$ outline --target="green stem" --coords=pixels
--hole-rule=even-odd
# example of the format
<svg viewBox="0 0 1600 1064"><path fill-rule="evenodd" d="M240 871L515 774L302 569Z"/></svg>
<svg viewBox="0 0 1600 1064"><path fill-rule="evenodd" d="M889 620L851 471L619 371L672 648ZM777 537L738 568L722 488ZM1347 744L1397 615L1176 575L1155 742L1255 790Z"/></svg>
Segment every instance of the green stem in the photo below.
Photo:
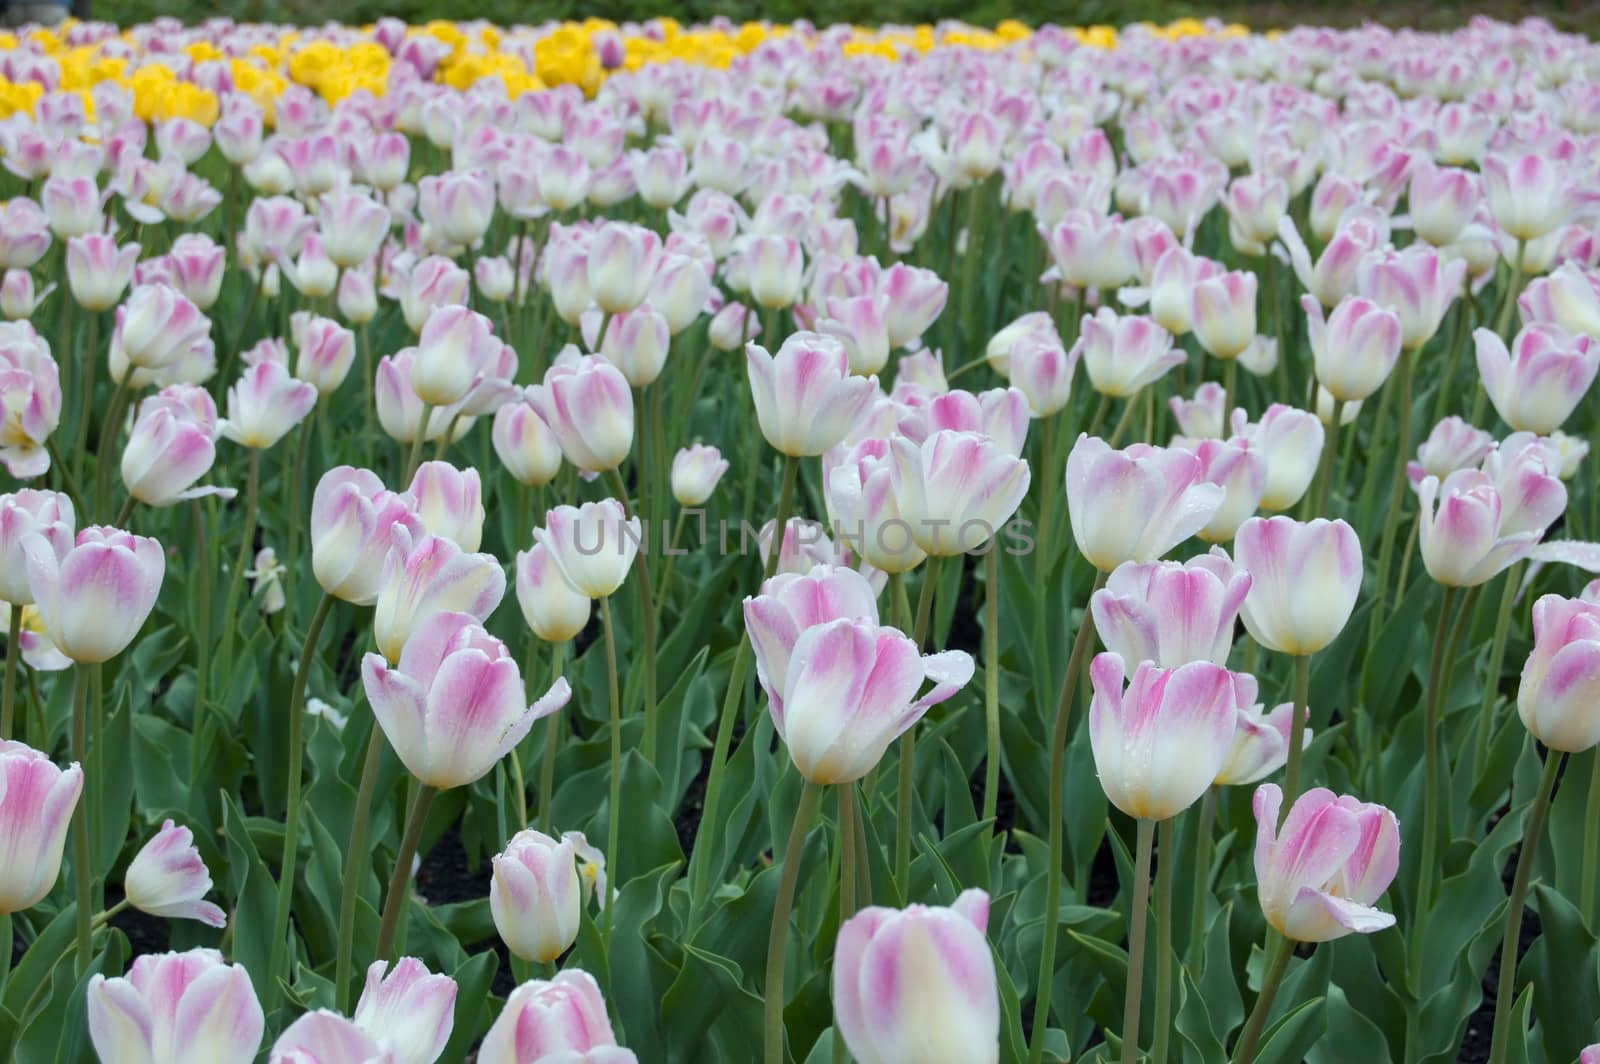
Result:
<svg viewBox="0 0 1600 1064"><path fill-rule="evenodd" d="M352 962L354 939L354 923L360 880L371 855L367 851L367 840L371 803L385 738L382 729L374 718L359 782L348 849L346 853L339 913L335 985L336 1007L342 1013L347 1012L351 987Z"/></svg>
<svg viewBox="0 0 1600 1064"><path fill-rule="evenodd" d="M82 477L88 460L87 449L89 425L92 419L96 371L99 359L97 337L100 311L91 311L86 313L88 319L86 344L82 357L83 382L79 407L79 418L74 449L74 475ZM64 304L71 301L64 298Z"/></svg>
<svg viewBox="0 0 1600 1064"><path fill-rule="evenodd" d="M1224 435L1226 436L1231 414L1236 398L1237 368L1237 358L1224 359L1223 374L1223 385L1224 389L1223 404L1223 415ZM1284 354L1280 351L1280 362Z"/></svg>
<svg viewBox="0 0 1600 1064"><path fill-rule="evenodd" d="M1399 386L1398 434L1394 462L1395 473L1392 479L1391 497L1383 528L1376 586L1377 599L1373 608L1374 632L1381 619L1389 590L1388 586L1396 535L1402 512L1405 508L1406 477L1405 470L1407 458L1412 448L1411 420L1413 363L1415 351L1402 351L1398 367Z"/></svg>
<svg viewBox="0 0 1600 1064"><path fill-rule="evenodd" d="M1558 775L1566 754L1552 750L1548 753L1526 824L1509 898L1500 956L1500 964L1490 1057L1490 1064L1505 1064L1511 1032L1510 1025L1514 994L1521 924L1529 881Z"/></svg>
<svg viewBox="0 0 1600 1064"><path fill-rule="evenodd" d="M1235 1064L1252 1064L1267 1019L1293 952L1292 944L1286 939L1277 937L1272 946L1270 959L1264 976L1261 990L1241 1035L1233 1059ZM1275 937L1269 929L1269 938Z"/></svg>
<svg viewBox="0 0 1600 1064"><path fill-rule="evenodd" d="M610 733L609 740L609 784L607 818L607 840L606 859L610 861L615 876L618 862L620 832L621 778L621 712L615 635L609 597L604 595L600 600L602 622L607 659ZM605 932L610 935L614 906L607 904L604 918Z"/></svg>
<svg viewBox="0 0 1600 1064"><path fill-rule="evenodd" d="M1172 957L1172 938L1173 876L1176 857L1175 818L1168 818L1158 824L1160 858L1156 873L1156 950L1157 978L1155 1008L1155 1031L1152 1064L1166 1064L1169 1054L1172 1025L1171 1011L1173 974Z"/></svg>
<svg viewBox="0 0 1600 1064"><path fill-rule="evenodd" d="M996 815L1001 762L999 687L1000 660L998 631L999 625L999 583L998 544L991 543L984 557L985 575L985 618L984 642L986 751L982 819L992 824Z"/></svg>
<svg viewBox="0 0 1600 1064"><path fill-rule="evenodd" d="M1600 899L1597 895L1597 875L1600 871L1600 835L1600 748L1596 748L1592 759L1591 774L1585 812L1584 846L1580 900L1581 910L1588 926L1592 929L1600 924Z"/></svg>
<svg viewBox="0 0 1600 1064"><path fill-rule="evenodd" d="M1510 338L1508 330L1519 292L1525 257L1526 242L1518 240L1515 255L1505 294L1496 319L1495 332L1509 342Z"/></svg>
<svg viewBox="0 0 1600 1064"><path fill-rule="evenodd" d="M1210 886L1210 876L1212 849L1212 837L1217 797L1216 787L1209 787L1202 797L1197 815L1193 875L1190 939L1185 962L1198 979L1200 962L1203 953Z"/></svg>
<svg viewBox="0 0 1600 1064"><path fill-rule="evenodd" d="M417 430L408 454L403 481L406 485L410 484L421 461L421 457L425 443L426 432L432 413L433 405L424 401L421 405L421 411ZM448 439L448 430L445 438Z"/></svg>
<svg viewBox="0 0 1600 1064"><path fill-rule="evenodd" d="M647 549L642 545L635 555L634 567L638 578L645 672L644 734L641 751L647 761L654 765L657 742L657 665L655 612ZM618 469L611 469L607 474L627 517L635 516ZM645 540L648 545L649 539L647 534Z"/></svg>
<svg viewBox="0 0 1600 1064"><path fill-rule="evenodd" d="M0 698L0 740L10 740L13 736L16 678L20 653L20 636L23 605L13 603L10 608L6 653L3 694Z"/></svg>
<svg viewBox="0 0 1600 1064"><path fill-rule="evenodd" d="M286 543L286 559L297 559L302 519L302 496L307 456L313 425L313 418L309 416L303 419L299 427L289 483ZM325 448L328 442L325 438L322 442Z"/></svg>
<svg viewBox="0 0 1600 1064"><path fill-rule="evenodd" d="M406 827L389 882L375 950L375 960L389 961L403 908L410 892L411 866L416 853L429 808L438 791L433 787L421 785L413 802Z"/></svg>
<svg viewBox="0 0 1600 1064"><path fill-rule="evenodd" d="M1130 395L1123 400L1123 408L1115 425L1107 441L1108 445L1113 449L1117 447L1131 420L1132 415L1138 404L1135 396ZM1234 362L1230 361L1227 364L1231 371Z"/></svg>
<svg viewBox="0 0 1600 1064"><path fill-rule="evenodd" d="M551 808L553 791L556 756L559 748L564 718L561 714L552 714L547 719L544 751L541 766L539 788L539 811L541 830L548 834L552 832L553 820ZM552 649L551 670L551 684L561 677L562 672L565 644L555 644Z"/></svg>
<svg viewBox="0 0 1600 1064"><path fill-rule="evenodd" d="M836 786L839 807L838 824L840 843L840 888L839 921L841 925L857 913L857 863L859 858L858 847L860 843L855 834L855 783L851 782Z"/></svg>
<svg viewBox="0 0 1600 1064"><path fill-rule="evenodd" d="M1280 823L1293 805L1301 790L1300 773L1308 711L1311 656L1300 655L1295 657L1294 699L1285 774L1284 794L1281 808Z"/></svg>
<svg viewBox="0 0 1600 1064"><path fill-rule="evenodd" d="M785 1064L783 1018L785 959L790 918L805 839L820 800L823 787L808 780L804 784L786 849L770 928L764 989L764 1057L766 1064Z"/></svg>
<svg viewBox="0 0 1600 1064"><path fill-rule="evenodd" d="M1493 729L1495 710L1500 688L1500 680L1512 612L1519 583L1520 566L1514 563L1502 574L1503 587L1490 649L1484 683L1484 693L1480 704L1476 740L1476 764L1481 767L1485 762Z"/></svg>
<svg viewBox="0 0 1600 1064"><path fill-rule="evenodd" d="M126 529L137 504L137 500L130 495L126 500L112 523L114 527Z"/></svg>
<svg viewBox="0 0 1600 1064"><path fill-rule="evenodd" d="M1439 719L1449 638L1448 631L1457 589L1446 585L1441 598L1431 651L1428 686L1425 702L1424 731L1424 823L1419 862L1419 880L1416 900L1418 916L1425 916L1430 903L1437 870L1435 866L1439 812ZM1413 929L1416 952L1420 956L1420 942L1424 928L1420 925Z"/></svg>
<svg viewBox="0 0 1600 1064"><path fill-rule="evenodd" d="M251 565L258 514L261 450L250 447L249 453L244 521L239 549L233 568L228 577L228 589L225 596L219 656L224 677L232 677L232 651L233 635L237 628L238 606L245 572ZM197 720L196 729L198 735L199 725Z"/></svg>
<svg viewBox="0 0 1600 1064"><path fill-rule="evenodd" d="M1130 920L1128 963L1121 1037L1121 1064L1134 1064L1138 1056L1147 917L1150 889L1150 871L1156 822L1141 818L1136 821L1136 854L1134 874L1134 891Z"/></svg>
<svg viewBox="0 0 1600 1064"><path fill-rule="evenodd" d="M337 599L324 593L309 625L291 690L287 727L287 757L284 842L274 918L270 972L274 988L287 978L288 930L295 879L300 825L303 747L301 739L306 685L321 631ZM277 1001L277 991L268 989L269 999Z"/></svg>
<svg viewBox="0 0 1600 1064"><path fill-rule="evenodd" d="M90 797L80 795L73 822L74 866L73 871L76 910L77 974L81 978L86 971L91 955L92 883L88 815ZM74 697L71 722L71 746L73 759L81 766L87 761L87 718L88 666L80 664L75 668Z"/></svg>
<svg viewBox="0 0 1600 1064"><path fill-rule="evenodd" d="M1327 428L1317 474L1317 486L1314 495L1314 503L1308 517L1329 516L1328 502L1330 497L1338 438L1341 426L1341 420L1344 409L1344 403L1336 398L1332 405L1332 420Z"/></svg>
<svg viewBox="0 0 1600 1064"><path fill-rule="evenodd" d="M196 573L197 595L195 692L193 706L189 791L191 808L199 808L199 779L204 761L204 748L201 741L201 726L208 694L211 667L213 594L211 580L214 561L211 555L212 537L208 535L214 500L209 498L203 501L197 500L192 509L195 531L195 553L198 560Z"/></svg>
<svg viewBox="0 0 1600 1064"><path fill-rule="evenodd" d="M121 433L122 416L132 393L131 382L134 371L130 366L113 393L103 421L97 447L96 472L95 513L103 518L109 506L112 470L120 467L116 453Z"/></svg>
<svg viewBox="0 0 1600 1064"><path fill-rule="evenodd" d="M729 749L752 653L748 638L739 640L719 717L701 822L706 825L719 825L721 795ZM695 927L706 897L714 832L708 830L702 834L692 852L690 864L691 902L689 927ZM787 455L776 517L779 530L787 523L794 498L799 466L799 458ZM775 573L781 549L780 539L768 555L763 583Z"/></svg>
<svg viewBox="0 0 1600 1064"><path fill-rule="evenodd" d="M1065 755L1070 730L1072 702L1080 674L1095 639L1093 616L1086 607L1070 655L1066 674L1059 695L1052 732L1050 754L1048 832L1050 858L1046 882L1045 925L1029 1054L1029 1064L1038 1064L1042 1060L1054 975L1054 964L1059 927L1059 911L1064 851L1063 826ZM1098 571L1090 594L1104 586L1108 574Z"/></svg>
<svg viewBox="0 0 1600 1064"><path fill-rule="evenodd" d="M915 747L916 725L905 730L901 738L896 812L895 877L903 898L909 898L909 873L915 787ZM941 558L930 555L924 567L923 580L919 595L913 639L920 652L926 639Z"/></svg>
<svg viewBox="0 0 1600 1064"><path fill-rule="evenodd" d="M1431 419L1435 424L1444 417L1449 397L1461 394L1454 388L1460 361L1466 346L1466 339L1470 333L1470 324L1473 314L1473 304L1471 296L1471 280L1469 276L1463 283L1463 290L1455 313L1449 348L1434 405Z"/></svg>

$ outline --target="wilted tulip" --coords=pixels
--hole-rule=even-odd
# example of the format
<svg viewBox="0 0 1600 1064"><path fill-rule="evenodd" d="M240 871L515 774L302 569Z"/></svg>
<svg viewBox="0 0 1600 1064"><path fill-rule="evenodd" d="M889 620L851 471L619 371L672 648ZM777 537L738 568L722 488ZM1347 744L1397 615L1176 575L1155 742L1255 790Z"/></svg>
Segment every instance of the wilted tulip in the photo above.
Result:
<svg viewBox="0 0 1600 1064"><path fill-rule="evenodd" d="M1101 439L1082 434L1069 454L1065 473L1070 524L1079 551L1101 572L1108 573L1127 561L1152 562L1204 527L1223 503L1225 490L1203 480L1200 460L1189 452L1137 444L1116 452Z"/></svg>
<svg viewBox="0 0 1600 1064"><path fill-rule="evenodd" d="M407 639L396 668L377 654L365 654L362 665L363 684L376 719L405 767L425 786L444 788L467 785L482 777L529 732L534 722L562 708L571 696L570 687L562 677L532 707L526 704L522 677L506 646L482 628L473 614L445 611L430 614Z"/></svg>
<svg viewBox="0 0 1600 1064"><path fill-rule="evenodd" d="M433 616L445 612L464 612L482 622L501 602L505 589L505 573L492 555L465 551L452 540L426 534L414 536L407 524L397 521L391 526L389 550L382 567L372 629L377 648L390 663L398 662L412 634Z"/></svg>
<svg viewBox="0 0 1600 1064"><path fill-rule="evenodd" d="M364 988L352 1016L354 1024L392 1052L392 1064L434 1064L448 1044L454 1023L454 1009L458 988L455 980L446 975L431 973L421 961L413 957L400 957L391 968L387 961L375 962L367 968Z"/></svg>
<svg viewBox="0 0 1600 1064"><path fill-rule="evenodd" d="M256 1058L264 1031L264 1014L244 965L228 965L219 951L197 948L183 953L145 954L135 958L126 977L108 979L98 973L90 977L87 992L89 1037L102 1064L144 1064L156 1060L218 1064L248 1064Z"/></svg>
<svg viewBox="0 0 1600 1064"><path fill-rule="evenodd" d="M1526 327L1518 333L1509 352L1496 332L1482 328L1474 330L1478 366L1484 389L1503 420L1514 429L1547 435L1560 427L1581 401L1600 370L1600 341L1588 336L1571 336L1556 325L1538 324Z"/></svg>
<svg viewBox="0 0 1600 1064"><path fill-rule="evenodd" d="M226 927L226 915L218 906L202 899L212 888L211 877L194 844L192 832L167 818L157 834L141 848L129 864L124 877L124 894L129 904L140 911L157 916L176 919L194 919L215 928Z"/></svg>
<svg viewBox="0 0 1600 1064"><path fill-rule="evenodd" d="M791 457L815 456L840 442L876 394L876 379L852 376L846 351L836 339L815 333L797 332L788 337L775 355L753 342L746 346L748 374L758 420L763 435L776 450Z"/></svg>
<svg viewBox="0 0 1600 1064"><path fill-rule="evenodd" d="M537 637L547 642L562 643L574 638L588 624L592 611L592 600L574 589L562 574L546 545L536 543L531 549L516 554L515 593L526 622Z"/></svg>
<svg viewBox="0 0 1600 1064"><path fill-rule="evenodd" d="M873 906L858 912L840 927L833 956L832 997L837 1027L855 1060L864 1064L994 1064L999 1060L1000 1010L993 955L985 937L990 898L983 890L965 890L949 908L912 905L902 910Z"/></svg>
<svg viewBox="0 0 1600 1064"><path fill-rule="evenodd" d="M460 470L444 461L430 461L419 465L408 491L416 502L416 511L426 532L452 540L466 552L476 552L480 545L485 514L480 477L477 469Z"/></svg>
<svg viewBox="0 0 1600 1064"><path fill-rule="evenodd" d="M564 504L547 512L545 526L534 530L535 543L544 545L554 562L573 590L590 598L602 598L613 594L624 582L641 545L642 528L638 517L628 518L621 503L610 498L595 502L588 502L576 507Z"/></svg>
<svg viewBox="0 0 1600 1064"><path fill-rule="evenodd" d="M603 357L581 356L567 363L557 362L546 372L543 384L531 387L527 393L528 401L554 433L566 458L584 472L604 472L618 467L631 451L634 432L634 412L632 392L625 376Z"/></svg>
<svg viewBox="0 0 1600 1064"><path fill-rule="evenodd" d="M1345 522L1316 519L1306 523L1281 516L1246 520L1234 537L1234 563L1250 574L1252 582L1240 613L1251 636L1264 648L1292 655L1311 655L1324 648L1338 636L1352 612L1362 581L1362 551L1356 532Z"/></svg>
<svg viewBox="0 0 1600 1064"><path fill-rule="evenodd" d="M1148 660L1165 669L1197 661L1226 665L1238 612L1251 585L1250 575L1219 554L1207 554L1183 562L1123 563L1112 572L1104 587L1092 594L1090 606L1096 630L1108 650L1135 664Z"/></svg>
<svg viewBox="0 0 1600 1064"><path fill-rule="evenodd" d="M109 660L128 646L152 610L164 576L165 558L159 542L102 525L81 529L72 548L63 551L60 544L42 536L31 536L22 543L27 555L29 581L43 626L56 647L77 663L99 663Z"/></svg>
<svg viewBox="0 0 1600 1064"><path fill-rule="evenodd" d="M580 969L568 968L556 974L552 980L534 980L520 985L508 998L504 1008L486 1035L478 1051L479 1064L528 1064L532 1062L584 1061L588 1064L639 1064L633 1052L618 1047L600 989L593 977Z"/></svg>
<svg viewBox="0 0 1600 1064"><path fill-rule="evenodd" d="M703 505L710 497L730 465L716 447L695 444L679 450L675 455L671 466L670 483L674 497L681 507L694 507Z"/></svg>
<svg viewBox="0 0 1600 1064"><path fill-rule="evenodd" d="M1292 942L1324 942L1352 933L1374 933L1394 925L1394 916L1372 908L1398 872L1400 840L1398 822L1391 810L1317 787L1299 796L1279 827L1282 792L1275 784L1262 784L1255 792L1253 807L1257 828L1255 867L1261 906L1268 923Z"/></svg>

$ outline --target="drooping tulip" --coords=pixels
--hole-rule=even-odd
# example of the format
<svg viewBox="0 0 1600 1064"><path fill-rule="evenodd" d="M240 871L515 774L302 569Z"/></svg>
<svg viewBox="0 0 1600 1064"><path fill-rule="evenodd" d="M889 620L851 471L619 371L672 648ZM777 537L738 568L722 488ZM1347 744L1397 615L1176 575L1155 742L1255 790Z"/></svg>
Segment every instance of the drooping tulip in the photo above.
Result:
<svg viewBox="0 0 1600 1064"><path fill-rule="evenodd" d="M226 915L218 906L203 899L212 887L210 874L194 845L192 831L167 819L154 837L142 847L129 864L124 877L124 896L134 908L152 915L177 919L193 919L219 929L226 926Z"/></svg>

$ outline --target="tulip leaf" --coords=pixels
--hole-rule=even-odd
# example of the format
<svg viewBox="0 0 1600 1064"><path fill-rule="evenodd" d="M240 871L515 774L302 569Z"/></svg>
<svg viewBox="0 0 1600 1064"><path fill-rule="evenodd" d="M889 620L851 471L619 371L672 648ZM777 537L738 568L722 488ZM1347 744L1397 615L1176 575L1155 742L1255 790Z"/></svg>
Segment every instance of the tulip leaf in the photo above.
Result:
<svg viewBox="0 0 1600 1064"><path fill-rule="evenodd" d="M1259 1064L1301 1064L1306 1058L1307 1053L1323 1035L1327 1026L1326 998L1316 997L1301 1002L1285 1013L1269 1027L1263 1036L1260 1050L1256 1058Z"/></svg>
<svg viewBox="0 0 1600 1064"><path fill-rule="evenodd" d="M683 969L660 1002L661 1023L670 1045L683 1047L697 1057L734 1061L757 1061L763 1057L763 1000L745 987L745 976L738 965L726 957L692 945L685 945ZM719 1050L715 1055L706 1052L708 1042Z"/></svg>
<svg viewBox="0 0 1600 1064"><path fill-rule="evenodd" d="M272 946L272 930L276 901L275 881L260 856L246 828L243 814L234 798L224 792L222 799L224 828L227 850L226 872L229 896L237 899L231 921L233 932L230 960L243 965L257 987L269 986L268 968Z"/></svg>
<svg viewBox="0 0 1600 1064"><path fill-rule="evenodd" d="M1357 1060L1363 1064L1388 1064L1392 1059L1388 1042L1379 1028L1350 1002L1341 988L1336 985L1330 987L1327 1002L1327 1031L1306 1053L1307 1064L1344 1064Z"/></svg>
<svg viewBox="0 0 1600 1064"><path fill-rule="evenodd" d="M1542 934L1528 949L1518 969L1519 978L1527 979L1534 990L1533 1007L1540 1024L1546 1059L1553 1061L1573 1060L1591 1042L1596 1018L1600 1016L1600 991L1595 974L1600 971L1600 952L1596 948L1596 938L1573 903L1546 884L1538 883L1532 889L1532 902L1538 913Z"/></svg>
<svg viewBox="0 0 1600 1064"><path fill-rule="evenodd" d="M457 984L454 1024L449 1041L439 1059L446 1064L465 1060L471 1048L486 1031L495 1013L491 1006L490 988L499 969L499 956L491 950L472 955L454 968L452 975Z"/></svg>
<svg viewBox="0 0 1600 1064"><path fill-rule="evenodd" d="M1181 979L1181 999L1175 1018L1175 1029L1192 1054L1183 1054L1184 1059L1193 1059L1205 1064L1226 1064L1228 1057L1224 1044L1228 1032L1226 1028L1214 1021L1208 1012L1205 999L1189 970L1179 965L1177 971Z"/></svg>

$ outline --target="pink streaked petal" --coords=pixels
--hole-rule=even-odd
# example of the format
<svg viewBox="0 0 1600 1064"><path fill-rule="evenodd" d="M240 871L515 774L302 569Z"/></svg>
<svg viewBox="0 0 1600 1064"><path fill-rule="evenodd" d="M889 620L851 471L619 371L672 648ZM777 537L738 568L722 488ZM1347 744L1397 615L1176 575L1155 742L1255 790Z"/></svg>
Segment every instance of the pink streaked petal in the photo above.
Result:
<svg viewBox="0 0 1600 1064"><path fill-rule="evenodd" d="M1316 942L1332 940L1350 932L1368 934L1384 930L1394 925L1396 921L1394 916L1347 898L1336 897L1308 887L1303 887L1289 906L1285 920L1285 934L1296 941Z"/></svg>

